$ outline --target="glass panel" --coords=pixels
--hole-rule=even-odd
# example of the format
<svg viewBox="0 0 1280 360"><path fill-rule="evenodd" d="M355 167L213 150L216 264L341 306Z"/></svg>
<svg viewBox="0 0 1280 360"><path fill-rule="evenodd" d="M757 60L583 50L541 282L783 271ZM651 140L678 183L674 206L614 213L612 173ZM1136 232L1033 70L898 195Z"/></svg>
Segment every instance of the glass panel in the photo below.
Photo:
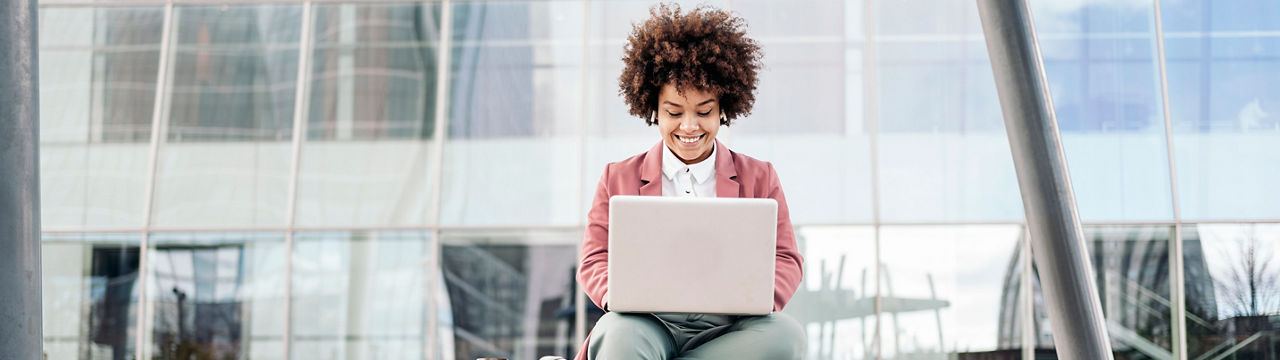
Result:
<svg viewBox="0 0 1280 360"><path fill-rule="evenodd" d="M396 139L430 138L434 127L436 89L437 47L439 36L439 6L435 4L392 4L388 5L358 4L322 4L315 7L314 49L307 134L309 140Z"/></svg>
<svg viewBox="0 0 1280 360"><path fill-rule="evenodd" d="M142 234L115 233L111 234L44 234L41 247L41 290L44 349L48 358L61 359L102 359L123 360L135 358L135 346L139 259L139 244Z"/></svg>
<svg viewBox="0 0 1280 360"><path fill-rule="evenodd" d="M291 148L289 142L254 143L246 142L210 142L206 143L167 143L161 147L157 167L152 224L158 226L223 227L244 226L280 226L285 224Z"/></svg>
<svg viewBox="0 0 1280 360"><path fill-rule="evenodd" d="M429 232L317 232L297 233L294 240L291 351L293 359L415 359L427 356L424 352L428 347L430 305L428 287L434 263L434 246Z"/></svg>
<svg viewBox="0 0 1280 360"><path fill-rule="evenodd" d="M875 359L877 347L874 341L876 319L875 314L875 235L873 227L798 227L796 231L797 241L805 260L804 284L798 290L784 311L805 326L808 343L806 359Z"/></svg>
<svg viewBox="0 0 1280 360"><path fill-rule="evenodd" d="M1015 359L1021 357L1022 345L1019 293L1023 266L1020 245L1024 229L1017 225L966 225L962 226L886 226L881 228L880 256L883 266L881 270L881 347L885 358L940 358L944 357Z"/></svg>
<svg viewBox="0 0 1280 360"><path fill-rule="evenodd" d="M473 232L443 233L442 268L452 311L447 321L453 325L451 331L454 335L446 345L456 350L451 358L466 359L497 357L516 359L531 359L547 355L571 357L583 342L574 338L574 295L577 291L575 277L577 258L576 244L582 236L580 232L480 233Z"/></svg>
<svg viewBox="0 0 1280 360"><path fill-rule="evenodd" d="M1264 2L1175 1L1162 3L1162 13L1187 21L1177 23L1165 20L1168 83L1182 219L1280 219L1280 208L1271 200L1280 198L1280 190L1273 185L1280 182L1280 147L1275 146L1280 140L1280 83L1275 76L1280 69L1280 25L1273 20L1280 15L1280 7Z"/></svg>
<svg viewBox="0 0 1280 360"><path fill-rule="evenodd" d="M1092 226L1084 228L1099 293L1115 359L1171 359L1171 326L1169 257L1168 246L1172 230L1166 226ZM1037 358L1056 359L1052 333L1037 270L1033 270L1036 276L1033 280L1033 295L1035 299L1035 331L1037 338Z"/></svg>
<svg viewBox="0 0 1280 360"><path fill-rule="evenodd" d="M752 32L755 37L769 39L761 42L766 63L759 75L759 87L756 103L750 116L735 120L732 126L734 138L763 138L771 135L862 134L863 128L846 129L850 122L861 122L861 109L846 109L845 85L861 88L861 82L849 82L860 78L846 79L846 52L839 33L817 36L774 39L769 37L769 32ZM778 11L761 5L762 11ZM847 111L859 116L847 116ZM861 71L856 67L848 71Z"/></svg>
<svg viewBox="0 0 1280 360"><path fill-rule="evenodd" d="M433 271L436 278L436 284L434 296L438 305L435 310L437 320L436 325L436 347L433 355L437 359L449 359L455 356L454 337L455 335L453 331L454 325L452 310L450 303L448 288L443 275L443 271Z"/></svg>
<svg viewBox="0 0 1280 360"><path fill-rule="evenodd" d="M1064 148L1070 168L1079 214L1084 221L1135 221L1172 220L1171 190L1156 50L1152 1L1134 1L1096 3L1088 2L1033 1L1032 6L1038 32L1043 40L1044 60Z"/></svg>
<svg viewBox="0 0 1280 360"><path fill-rule="evenodd" d="M731 7L747 21L750 35L759 41L764 55L765 66L761 69L756 103L751 116L739 119L722 134L723 140L731 140L733 150L764 160L773 162L784 184L793 223L812 223L872 222L871 198L870 139L865 124L863 62L863 3L841 1L818 1L799 7L780 2L752 0L734 2Z"/></svg>
<svg viewBox="0 0 1280 360"><path fill-rule="evenodd" d="M233 358L278 359L283 357L283 339L285 303L285 250L284 235L277 233L159 233L151 235L148 259L150 277L148 295L153 317L150 334L150 352L153 357L171 359L202 358Z"/></svg>
<svg viewBox="0 0 1280 360"><path fill-rule="evenodd" d="M66 229L136 227L143 223L148 142L150 134L163 16L163 8L40 8L40 121L42 224L47 229Z"/></svg>
<svg viewBox="0 0 1280 360"><path fill-rule="evenodd" d="M901 2L886 1L875 4L876 44L875 74L876 118L879 123L878 160L882 220L890 222L982 221L1017 222L1023 217L1018 189L986 49L984 45L975 2L927 1Z"/></svg>
<svg viewBox="0 0 1280 360"><path fill-rule="evenodd" d="M300 226L382 226L427 225L435 222L427 216L433 180L427 169L435 159L431 152L434 145L427 141L366 141L338 142L307 142L302 149L295 222Z"/></svg>
<svg viewBox="0 0 1280 360"><path fill-rule="evenodd" d="M582 147L580 140L581 110L575 105L581 102L582 22L582 3L578 1L548 1L544 2L465 2L452 4L454 19L448 141L445 145L445 157L441 223L449 225L578 224L583 216L578 200Z"/></svg>
<svg viewBox="0 0 1280 360"><path fill-rule="evenodd" d="M39 151L40 160L41 224L44 229L123 228L134 228L143 225L149 147L147 143L121 143L117 144L41 144Z"/></svg>
<svg viewBox="0 0 1280 360"><path fill-rule="evenodd" d="M301 22L301 6L296 4L283 5L221 6L182 6L175 9L176 42L174 46L173 75L170 104L168 140L181 142L198 141L238 141L287 140L291 137Z"/></svg>
<svg viewBox="0 0 1280 360"><path fill-rule="evenodd" d="M160 148L152 224L158 226L256 226L285 224L290 162L290 136L293 112L299 29L301 25L301 5L182 7L175 8L176 37L172 105L168 141Z"/></svg>
<svg viewBox="0 0 1280 360"><path fill-rule="evenodd" d="M1186 289L1188 358L1201 359L1263 359L1280 358L1280 258L1280 224L1201 224L1183 228L1184 260Z"/></svg>
<svg viewBox="0 0 1280 360"><path fill-rule="evenodd" d="M164 8L154 7L120 7L116 8L40 8L40 58L41 142L46 143L147 142L150 135Z"/></svg>
<svg viewBox="0 0 1280 360"><path fill-rule="evenodd" d="M344 226L423 225L435 223L427 214L433 177L428 171L435 156L429 152L435 145L429 141L434 127L436 74L436 43L438 39L438 6L433 4L366 5L362 4L325 4L316 6L314 63L307 137L302 149L295 223L302 226Z"/></svg>

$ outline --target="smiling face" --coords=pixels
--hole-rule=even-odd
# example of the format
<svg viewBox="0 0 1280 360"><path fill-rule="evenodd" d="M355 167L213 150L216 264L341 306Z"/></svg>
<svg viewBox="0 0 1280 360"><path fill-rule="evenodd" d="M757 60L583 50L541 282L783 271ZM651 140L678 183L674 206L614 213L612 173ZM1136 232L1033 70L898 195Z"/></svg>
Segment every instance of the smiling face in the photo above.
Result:
<svg viewBox="0 0 1280 360"><path fill-rule="evenodd" d="M687 164L697 163L710 156L715 142L715 137L720 126L721 109L717 97L710 93L687 87L682 95L672 83L663 86L658 98L657 118L659 130L665 144L680 159Z"/></svg>

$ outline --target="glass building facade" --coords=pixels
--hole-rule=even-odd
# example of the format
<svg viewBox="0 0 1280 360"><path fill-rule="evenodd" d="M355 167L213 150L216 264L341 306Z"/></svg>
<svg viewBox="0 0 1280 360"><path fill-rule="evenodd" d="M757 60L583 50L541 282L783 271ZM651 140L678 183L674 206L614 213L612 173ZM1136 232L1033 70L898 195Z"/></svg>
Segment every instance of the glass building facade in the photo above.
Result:
<svg viewBox="0 0 1280 360"><path fill-rule="evenodd" d="M658 140L656 130L629 116L616 90L622 47L632 23L646 18L652 1L353 1L41 0L39 19L44 338L49 359L460 359L573 355L598 315L572 280L589 201L605 164L645 151ZM719 134L732 149L773 163L782 179L805 262L805 282L785 311L806 325L809 359L1053 359L1054 341L1027 240L1020 197L975 3L949 0L722 0L709 3L744 16L765 54L755 112ZM1280 72L1280 5L1264 0L1032 0L1032 6L1075 193L1116 359L1280 359Z"/></svg>

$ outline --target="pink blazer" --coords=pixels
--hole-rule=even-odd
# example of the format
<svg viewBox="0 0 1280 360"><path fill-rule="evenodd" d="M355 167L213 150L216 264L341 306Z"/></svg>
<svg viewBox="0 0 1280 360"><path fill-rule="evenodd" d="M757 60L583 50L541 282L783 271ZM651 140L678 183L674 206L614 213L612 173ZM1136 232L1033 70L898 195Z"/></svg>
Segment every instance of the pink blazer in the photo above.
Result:
<svg viewBox="0 0 1280 360"><path fill-rule="evenodd" d="M659 142L648 151L618 162L608 164L600 181L590 210L576 279L592 301L602 309L606 309L608 269L608 254L609 198L614 195L633 195L662 196L662 178L661 167L663 143ZM717 140L715 175L717 197L773 198L777 201L778 209L774 298L774 311L781 311L794 294L801 281L803 257L798 252L786 202L777 174L770 163L733 152ZM576 359L585 359L585 351L580 351Z"/></svg>

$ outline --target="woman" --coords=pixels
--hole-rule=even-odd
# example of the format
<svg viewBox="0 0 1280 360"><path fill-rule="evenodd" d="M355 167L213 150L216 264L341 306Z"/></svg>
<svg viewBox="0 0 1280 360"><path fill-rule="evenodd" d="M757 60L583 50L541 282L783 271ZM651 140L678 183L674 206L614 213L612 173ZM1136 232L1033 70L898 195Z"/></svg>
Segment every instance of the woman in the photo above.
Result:
<svg viewBox="0 0 1280 360"><path fill-rule="evenodd" d="M685 14L676 6L660 5L650 10L651 18L635 27L626 44L620 87L632 115L645 118L648 125L657 125L663 140L644 153L608 165L600 181L589 215L577 280L598 307L608 310L608 208L611 195L774 198L778 204L776 264L774 295L774 311L782 310L801 282L803 257L797 252L787 206L778 178L771 164L732 151L714 139L720 126L728 126L735 118L751 113L761 55L759 45L746 36L744 21L724 11L701 7ZM805 344L803 330L795 320L779 312L765 316L733 316L702 314L621 314L608 312L598 321L578 359L801 359Z"/></svg>

